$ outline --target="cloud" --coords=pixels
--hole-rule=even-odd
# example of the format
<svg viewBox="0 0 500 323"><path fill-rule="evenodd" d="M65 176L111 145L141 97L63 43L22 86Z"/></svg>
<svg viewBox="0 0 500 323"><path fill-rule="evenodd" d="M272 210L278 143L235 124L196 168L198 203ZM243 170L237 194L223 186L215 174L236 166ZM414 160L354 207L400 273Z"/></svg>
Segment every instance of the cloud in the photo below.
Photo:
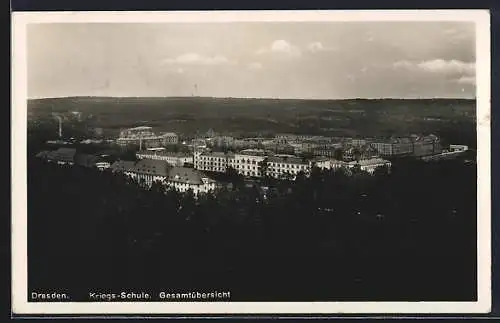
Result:
<svg viewBox="0 0 500 323"><path fill-rule="evenodd" d="M248 64L248 69L253 70L259 70L263 68L263 65L261 63L257 62L251 62L253 63Z"/></svg>
<svg viewBox="0 0 500 323"><path fill-rule="evenodd" d="M457 83L462 84L474 85L476 84L476 80L475 76L463 76L456 80Z"/></svg>
<svg viewBox="0 0 500 323"><path fill-rule="evenodd" d="M307 45L307 49L312 52L316 52L326 50L321 42L313 42Z"/></svg>
<svg viewBox="0 0 500 323"><path fill-rule="evenodd" d="M326 52L330 52L337 51L338 48L332 47L328 47L324 46L321 42L317 41L309 43L306 47L306 50L311 53Z"/></svg>
<svg viewBox="0 0 500 323"><path fill-rule="evenodd" d="M300 56L301 52L299 48L291 44L285 40L275 40L270 46L262 48L256 51L257 54L260 55L271 53L283 54L289 56Z"/></svg>
<svg viewBox="0 0 500 323"><path fill-rule="evenodd" d="M458 60L453 60L433 59L435 60L430 60L418 62L413 62L404 60L394 63L393 66L397 68L404 68L409 69L420 70L433 73L452 74L460 74L475 75L475 63L471 62L465 62Z"/></svg>
<svg viewBox="0 0 500 323"><path fill-rule="evenodd" d="M186 53L174 58L167 58L162 61L162 64L171 65L177 64L180 65L217 65L232 64L236 63L221 55L209 56L204 56L197 53Z"/></svg>

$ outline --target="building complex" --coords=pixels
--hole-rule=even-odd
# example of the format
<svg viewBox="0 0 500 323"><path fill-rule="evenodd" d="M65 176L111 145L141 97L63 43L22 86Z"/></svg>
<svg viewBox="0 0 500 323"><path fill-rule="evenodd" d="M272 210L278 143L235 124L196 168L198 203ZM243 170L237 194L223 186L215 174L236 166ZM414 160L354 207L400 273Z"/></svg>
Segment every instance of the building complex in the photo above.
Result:
<svg viewBox="0 0 500 323"><path fill-rule="evenodd" d="M192 164L194 161L193 155L189 153L177 152L171 152L163 150L159 150L153 149L155 150L148 150L138 151L135 156L139 159L148 159L166 161L169 165L174 166L179 166L181 167L187 164Z"/></svg>
<svg viewBox="0 0 500 323"><path fill-rule="evenodd" d="M170 132L157 135L152 131L152 127L145 126L136 127L127 129L120 132L120 135L116 142L118 145L123 147L131 145L139 145L141 149L144 148L155 147L159 147L167 145L178 144L178 136L174 133Z"/></svg>

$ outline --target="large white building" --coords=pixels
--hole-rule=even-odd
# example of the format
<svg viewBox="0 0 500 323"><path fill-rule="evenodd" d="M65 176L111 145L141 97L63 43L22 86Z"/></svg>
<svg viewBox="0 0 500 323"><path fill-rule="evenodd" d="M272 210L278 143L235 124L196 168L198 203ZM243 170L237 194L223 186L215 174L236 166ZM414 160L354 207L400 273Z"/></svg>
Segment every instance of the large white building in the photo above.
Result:
<svg viewBox="0 0 500 323"><path fill-rule="evenodd" d="M310 162L301 158L295 156L289 155L275 155L267 158L267 175L278 179L285 177L291 179L295 179L297 175L301 172L308 176L311 166Z"/></svg>
<svg viewBox="0 0 500 323"><path fill-rule="evenodd" d="M122 172L126 175L136 180L147 187L151 186L153 182L159 182L167 187L174 189L180 192L185 192L191 189L195 196L201 193L207 193L214 190L216 186L216 182L201 172L191 168L171 166L166 161L149 159L143 159L136 162L128 161L117 161L111 165L111 169L115 172Z"/></svg>
<svg viewBox="0 0 500 323"><path fill-rule="evenodd" d="M132 178L137 180L139 183L143 183L148 187L152 185L152 183L157 181L162 182L166 179L170 167L168 163L164 161L148 159L142 159L133 164L133 166L125 170L124 169L124 173Z"/></svg>
<svg viewBox="0 0 500 323"><path fill-rule="evenodd" d="M168 175L164 181L167 187L170 187L180 192L185 192L191 189L195 196L201 193L207 193L216 189L216 181L209 178L203 173L191 168L181 167L174 167L169 170Z"/></svg>
<svg viewBox="0 0 500 323"><path fill-rule="evenodd" d="M134 145L138 145L143 146L140 148L157 147L164 145L178 144L178 136L174 133L170 132L157 135L152 131L152 127L146 126L140 126L136 127L127 129L121 131L119 137L116 141L117 144L121 146Z"/></svg>
<svg viewBox="0 0 500 323"><path fill-rule="evenodd" d="M361 170L367 172L371 174L373 174L376 169L382 167L387 167L390 169L391 165L390 161L379 158L375 158L371 159L368 159L364 160L354 161L347 163L347 167L349 168L353 168L359 166Z"/></svg>
<svg viewBox="0 0 500 323"><path fill-rule="evenodd" d="M187 162L192 164L194 159L192 154L187 153L175 152L171 152L160 150L144 150L136 153L136 157L139 159L149 159L166 161L169 165L174 166L178 166L183 167Z"/></svg>
<svg viewBox="0 0 500 323"><path fill-rule="evenodd" d="M243 150L238 153L236 153L232 159L229 159L229 166L237 170L239 174L244 176L255 177L260 177L262 176L260 163L270 154L264 150L256 149L246 149L248 150Z"/></svg>
<svg viewBox="0 0 500 323"><path fill-rule="evenodd" d="M196 153L194 159L194 167L199 170L205 171L218 172L224 173L227 169L230 164L230 160L234 159L234 154L227 154L220 152L206 152L204 153Z"/></svg>
<svg viewBox="0 0 500 323"><path fill-rule="evenodd" d="M319 168L322 169L337 169L341 168L346 167L347 163L346 162L330 158L317 158L313 160L314 165Z"/></svg>

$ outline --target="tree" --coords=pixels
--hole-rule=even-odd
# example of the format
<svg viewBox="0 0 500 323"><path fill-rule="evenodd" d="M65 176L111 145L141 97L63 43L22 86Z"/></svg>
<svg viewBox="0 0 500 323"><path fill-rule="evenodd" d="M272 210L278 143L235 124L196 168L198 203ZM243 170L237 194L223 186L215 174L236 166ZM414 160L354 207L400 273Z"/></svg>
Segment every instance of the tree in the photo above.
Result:
<svg viewBox="0 0 500 323"><path fill-rule="evenodd" d="M258 162L258 168L262 176L262 177L267 178L268 176L268 171L267 173L268 167L268 159L267 157L262 160L263 161Z"/></svg>
<svg viewBox="0 0 500 323"><path fill-rule="evenodd" d="M362 155L360 149L356 147L355 149L354 147L353 154L353 159L357 161L359 161L361 159Z"/></svg>
<svg viewBox="0 0 500 323"><path fill-rule="evenodd" d="M342 148L341 148L334 150L334 159L339 160L343 160L343 156L344 152Z"/></svg>
<svg viewBox="0 0 500 323"><path fill-rule="evenodd" d="M243 185L244 181L244 177L240 174L239 174L237 170L232 167L228 166L226 169L226 176L228 180L229 181L235 186L239 187L239 186Z"/></svg>

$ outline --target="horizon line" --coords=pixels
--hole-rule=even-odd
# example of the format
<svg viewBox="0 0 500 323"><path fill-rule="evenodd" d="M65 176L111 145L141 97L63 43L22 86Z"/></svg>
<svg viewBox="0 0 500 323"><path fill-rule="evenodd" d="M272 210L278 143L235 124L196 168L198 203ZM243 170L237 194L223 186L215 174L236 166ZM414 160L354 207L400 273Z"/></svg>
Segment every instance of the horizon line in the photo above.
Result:
<svg viewBox="0 0 500 323"><path fill-rule="evenodd" d="M463 97L357 97L335 98L288 98L266 97L241 97L219 96L111 96L89 95L72 95L70 96L58 96L36 97L27 98L27 100L61 99L82 98L103 98L118 99L141 98L174 99L186 99L190 98L195 99L245 99L278 100L294 100L329 101L356 100L431 100L435 99L440 100L477 100L477 97L469 97L471 98Z"/></svg>

